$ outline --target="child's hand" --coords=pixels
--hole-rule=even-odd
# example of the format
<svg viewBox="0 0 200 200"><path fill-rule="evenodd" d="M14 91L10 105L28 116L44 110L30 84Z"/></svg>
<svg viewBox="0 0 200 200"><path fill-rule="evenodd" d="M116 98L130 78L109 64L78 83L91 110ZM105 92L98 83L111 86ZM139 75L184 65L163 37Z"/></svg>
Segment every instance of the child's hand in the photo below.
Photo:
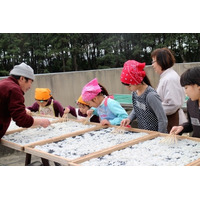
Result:
<svg viewBox="0 0 200 200"><path fill-rule="evenodd" d="M87 116L90 117L91 117L94 111L94 110L91 109L87 111Z"/></svg>
<svg viewBox="0 0 200 200"><path fill-rule="evenodd" d="M130 124L130 119L126 118L127 119L124 119L121 121L120 126L126 126Z"/></svg>
<svg viewBox="0 0 200 200"><path fill-rule="evenodd" d="M176 126L172 127L172 128L170 132L171 135L176 135L182 131L183 130L183 126Z"/></svg>
<svg viewBox="0 0 200 200"><path fill-rule="evenodd" d="M105 125L110 125L110 122L107 120L105 119L101 121L100 124L104 126Z"/></svg>
<svg viewBox="0 0 200 200"><path fill-rule="evenodd" d="M31 111L30 110L26 108L26 114L31 115Z"/></svg>
<svg viewBox="0 0 200 200"><path fill-rule="evenodd" d="M68 114L70 111L70 110L67 106L64 111L64 114Z"/></svg>

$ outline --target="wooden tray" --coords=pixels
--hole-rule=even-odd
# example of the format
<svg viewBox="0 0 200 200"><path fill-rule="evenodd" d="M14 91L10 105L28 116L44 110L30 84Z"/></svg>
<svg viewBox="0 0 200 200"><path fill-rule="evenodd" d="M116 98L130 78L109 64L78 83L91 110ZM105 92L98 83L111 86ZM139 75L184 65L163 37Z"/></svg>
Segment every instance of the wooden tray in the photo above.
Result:
<svg viewBox="0 0 200 200"><path fill-rule="evenodd" d="M107 149L103 151L100 151L95 154L91 154L87 156L80 158L81 159L72 160L73 163L83 165L85 161L91 162L93 158L99 158L99 160L106 158L101 156L113 156L114 159L114 155L116 160L116 162L120 162L120 158L121 159L116 152L119 150L126 149L127 151L127 147L133 146L133 148L135 144L147 142L148 140L152 140L157 139L160 137L167 137L170 135L166 134L158 133L157 135L153 135L153 137L146 138L146 140L142 139L143 140L139 139L136 141L131 141L124 145L118 146L112 147L114 148ZM177 136L177 139L180 140L180 141L174 144L165 144L159 143L157 147L157 151L158 150L154 158L156 158L156 155L159 159L159 156L162 156L162 153L166 153L168 151L163 152L159 145L168 145L168 146L165 147L167 148L171 147L169 145L178 145L186 139L190 141L195 141L200 144L200 138L195 138L184 136ZM190 166L200 166L200 158L198 158L193 161L185 164L183 165ZM129 160L133 159L134 156L130 156L132 155L127 153L126 155L131 157L130 158ZM138 151L142 151L142 146L140 146L140 150L138 146ZM142 160L143 156L140 156L140 158L138 158ZM111 154L113 152L115 152L115 155ZM198 150L200 154L200 147ZM150 148L154 146L152 145L151 145ZM98 159L95 160L98 162ZM185 156L184 154L181 156ZM171 159L169 155L169 159ZM89 162L88 165L90 165ZM144 164L143 164L144 166L146 165ZM152 158L153 160L153 157L151 157ZM162 159L158 160L159 161ZM167 166L169 165L164 165Z"/></svg>
<svg viewBox="0 0 200 200"><path fill-rule="evenodd" d="M88 130L88 131L101 128L102 126L98 123L88 123L89 125L93 125L95 126L91 128L87 128L82 130L73 131L70 133L63 133L63 134L58 136L54 136L50 138L46 139L42 139L35 142L31 142L26 144L19 144L16 142L9 141L8 139L2 138L1 140L1 144L8 147L16 150L23 151L25 146L30 145L34 145L34 144L44 140L45 141L52 141L53 138L55 138L55 141L58 137L60 139L68 137L71 137L76 135L81 134ZM32 127L27 129L23 128L22 128L17 131L14 131L14 130L7 133L7 135L16 133L16 135L19 131L20 134L23 130L24 131L32 129L35 131L34 129L39 127ZM76 122L82 124L80 121L71 119L67 121L69 121ZM60 120L57 120L51 123L52 125L56 124L60 122Z"/></svg>
<svg viewBox="0 0 200 200"><path fill-rule="evenodd" d="M128 141L115 145L109 144L108 143L109 147L100 149L101 150L96 150L92 149L93 152L91 152L86 155L82 156L78 155L79 157L75 159L70 158L68 157L64 157L60 155L54 155L53 152L46 152L43 150L36 149L34 148L36 145L41 146L48 144L48 145L52 145L57 148L61 144L59 143L58 142L64 139L64 137L60 138L52 138L52 140L44 141L38 143L33 145L29 145L25 146L25 150L24 150L26 153L41 157L52 161L57 162L63 165L68 165L68 163L72 163L76 165L77 165L82 162L88 160L92 158L101 156L108 153L121 149L139 142L145 140L153 138L157 136L158 132L142 130L138 129L130 128L126 128L126 131L132 132L136 132L135 134L142 132L146 134L145 136L142 136L136 139L127 139L128 135L122 134L125 136L119 136ZM102 136L101 131L103 130L97 130L96 128L96 133L88 130L82 133L83 136L87 138L90 137L87 135L91 134L95 135L94 134L98 135L97 137L101 138L102 137L109 133L106 133ZM71 145L69 143L67 147L74 149L70 152L72 153L77 152L77 147L73 141L73 139L68 137L69 138L65 138L66 140L67 141L71 140L72 147L68 147ZM109 126L109 127L102 129L106 131L111 130L108 128L114 128L117 126ZM93 147L99 143L99 141L95 139L94 141L97 141L97 144L94 144L95 142L92 145ZM84 146L84 142L88 143L88 139L83 140L83 144ZM113 137L110 139L114 138L118 139L116 135L116 138L113 133ZM129 134L130 137L136 137L130 134ZM49 149L47 150L49 150L53 147L49 147ZM100 146L96 149L101 148ZM70 151L65 150L69 153ZM80 140L79 144L79 146L81 142ZM61 146L60 148L63 150Z"/></svg>

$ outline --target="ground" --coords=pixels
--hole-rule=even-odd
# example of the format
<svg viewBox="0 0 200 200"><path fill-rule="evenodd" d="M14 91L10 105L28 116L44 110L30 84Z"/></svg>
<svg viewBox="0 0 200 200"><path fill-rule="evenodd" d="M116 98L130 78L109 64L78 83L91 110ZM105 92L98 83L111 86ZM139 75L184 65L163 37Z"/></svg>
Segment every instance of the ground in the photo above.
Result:
<svg viewBox="0 0 200 200"><path fill-rule="evenodd" d="M25 164L25 158L26 154L24 152L14 151L13 153L5 154L6 155L1 155L0 160L0 166L24 166ZM32 156L32 160L31 160L32 162L36 161L40 161L41 163L41 159L35 156Z"/></svg>

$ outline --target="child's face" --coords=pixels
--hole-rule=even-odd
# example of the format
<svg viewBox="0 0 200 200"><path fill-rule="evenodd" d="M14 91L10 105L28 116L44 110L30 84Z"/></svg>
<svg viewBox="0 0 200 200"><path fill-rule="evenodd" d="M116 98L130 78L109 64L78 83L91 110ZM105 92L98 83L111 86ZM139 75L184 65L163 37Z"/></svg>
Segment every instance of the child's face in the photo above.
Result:
<svg viewBox="0 0 200 200"><path fill-rule="evenodd" d="M126 85L126 86L129 91L133 91L134 92L138 90L138 85Z"/></svg>
<svg viewBox="0 0 200 200"><path fill-rule="evenodd" d="M185 93L189 96L192 101L199 100L200 98L200 85L199 87L196 83L195 85L188 85L184 86L185 90Z"/></svg>
<svg viewBox="0 0 200 200"><path fill-rule="evenodd" d="M85 103L89 104L90 107L94 107L97 108L101 103L101 102L98 97L96 97L91 100Z"/></svg>
<svg viewBox="0 0 200 200"><path fill-rule="evenodd" d="M36 100L36 102L40 105L38 106L45 107L47 105L48 101L49 100L41 101Z"/></svg>
<svg viewBox="0 0 200 200"><path fill-rule="evenodd" d="M86 114L87 114L87 112L90 108L86 105L78 103L78 106L81 112L81 113Z"/></svg>

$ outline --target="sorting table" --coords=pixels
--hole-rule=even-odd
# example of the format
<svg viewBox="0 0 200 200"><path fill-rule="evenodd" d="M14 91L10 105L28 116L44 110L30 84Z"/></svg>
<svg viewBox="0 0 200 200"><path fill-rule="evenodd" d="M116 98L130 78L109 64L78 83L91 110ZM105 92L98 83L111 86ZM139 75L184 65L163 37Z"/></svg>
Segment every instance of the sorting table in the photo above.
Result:
<svg viewBox="0 0 200 200"><path fill-rule="evenodd" d="M161 143L163 138L168 138L169 134L163 134L158 132L132 128L120 128L116 126L107 126L103 127L99 124L93 123L84 124L75 120L68 120L69 128L63 126L68 122L62 122L61 124L58 122L51 124L55 127L50 127L45 131L44 129L38 130L39 136L48 135L48 130L57 134L52 137L40 139L33 142L27 142L26 136L30 134L30 129L32 134L34 137L34 128L18 131L8 133L7 136L12 136L17 135L12 140L5 136L2 140L1 143L6 146L24 152L30 156L32 155L40 157L45 165L49 165L48 161L52 161L66 166L103 165L110 166L117 165L115 166L123 165L121 166L130 165L152 165L150 166L172 165L200 166L200 138L194 138L186 136L177 136L177 143L169 144ZM79 130L74 130L68 131L76 123L78 127ZM21 145L17 143L18 138L22 141ZM25 134L20 136L19 136L21 132Z"/></svg>

